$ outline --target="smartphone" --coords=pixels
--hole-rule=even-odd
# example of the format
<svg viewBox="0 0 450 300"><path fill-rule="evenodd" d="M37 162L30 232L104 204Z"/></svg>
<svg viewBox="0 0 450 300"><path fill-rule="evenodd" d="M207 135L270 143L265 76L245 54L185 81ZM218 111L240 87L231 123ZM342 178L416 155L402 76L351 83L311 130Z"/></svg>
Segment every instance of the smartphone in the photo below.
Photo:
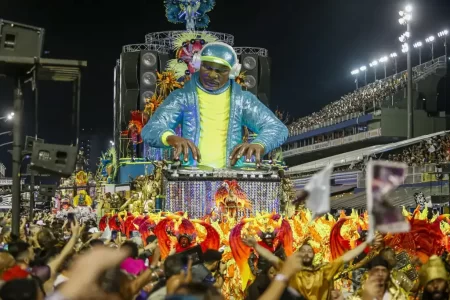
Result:
<svg viewBox="0 0 450 300"><path fill-rule="evenodd" d="M118 231L114 230L111 232L111 241L115 241L116 240L118 235Z"/></svg>
<svg viewBox="0 0 450 300"><path fill-rule="evenodd" d="M68 224L75 224L75 217L74 213L68 213L67 219L68 217Z"/></svg>

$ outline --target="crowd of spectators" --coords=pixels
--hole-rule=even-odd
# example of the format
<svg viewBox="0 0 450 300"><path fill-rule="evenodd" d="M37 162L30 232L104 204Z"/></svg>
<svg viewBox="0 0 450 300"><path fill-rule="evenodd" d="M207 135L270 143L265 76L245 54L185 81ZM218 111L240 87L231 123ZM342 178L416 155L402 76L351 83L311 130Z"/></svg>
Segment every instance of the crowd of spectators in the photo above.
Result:
<svg viewBox="0 0 450 300"><path fill-rule="evenodd" d="M410 167L417 167L429 164L434 164L438 165L443 164L450 163L450 134L445 134L440 136L436 136L426 140L423 140L416 144L402 148L391 150L390 153L383 153L366 157L359 161L354 161L348 164L339 165L334 168L335 173L351 171L364 171L368 161L372 159L380 159L405 163ZM310 170L297 175L293 177L308 177L313 175L317 170Z"/></svg>
<svg viewBox="0 0 450 300"><path fill-rule="evenodd" d="M398 153L389 154L387 159L391 161L395 161L407 163L411 167L420 166L427 164L433 164L446 163L450 162L450 134L446 134L442 136L436 136L430 139L421 141L420 143L405 148Z"/></svg>
<svg viewBox="0 0 450 300"><path fill-rule="evenodd" d="M392 95L406 87L407 81L406 73L400 75L396 75L385 80L380 80L358 89L355 91L344 96L339 100L326 105L323 109L308 116L303 117L293 122L288 126L290 135L296 135L309 130L315 127L323 127L328 120L332 122L339 118L354 113L363 114L370 110L380 107L385 98Z"/></svg>

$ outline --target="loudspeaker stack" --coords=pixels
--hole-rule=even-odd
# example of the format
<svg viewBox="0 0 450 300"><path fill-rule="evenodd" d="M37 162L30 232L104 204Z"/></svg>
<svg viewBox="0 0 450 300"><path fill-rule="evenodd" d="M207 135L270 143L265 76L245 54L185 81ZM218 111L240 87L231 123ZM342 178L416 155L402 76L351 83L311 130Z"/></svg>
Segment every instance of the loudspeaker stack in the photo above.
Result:
<svg viewBox="0 0 450 300"><path fill-rule="evenodd" d="M241 72L245 72L245 83L247 87L247 90L257 96L259 100L268 106L270 102L270 84L271 62L270 57L267 56L267 52L265 49L253 48L236 48L237 52L242 52L239 56L242 67Z"/></svg>
<svg viewBox="0 0 450 300"><path fill-rule="evenodd" d="M136 110L144 110L146 98L151 98L156 91L157 73L164 70L169 58L167 54L162 53L152 50L143 50L138 52L127 52L121 54L120 65L120 86L118 87L120 96L120 108L122 129L125 129L130 119L130 112Z"/></svg>

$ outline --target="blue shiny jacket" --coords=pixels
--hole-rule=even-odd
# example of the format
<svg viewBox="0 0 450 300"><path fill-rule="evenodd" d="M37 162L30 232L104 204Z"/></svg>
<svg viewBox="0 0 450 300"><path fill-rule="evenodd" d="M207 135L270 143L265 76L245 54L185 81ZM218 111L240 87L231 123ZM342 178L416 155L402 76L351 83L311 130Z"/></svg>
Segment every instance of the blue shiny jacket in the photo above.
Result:
<svg viewBox="0 0 450 300"><path fill-rule="evenodd" d="M280 146L288 137L288 128L263 104L252 93L242 90L240 85L233 80L230 80L231 92L231 100L229 125L227 141L227 166L230 166L230 162L229 157L236 146L242 142L243 126L247 127L258 135L253 142L263 145L266 154L275 148ZM171 131L175 134L174 130L180 123L182 126L182 136L193 141L197 145L199 144L200 132L200 118L198 100L196 89L199 84L198 77L198 73L195 73L182 89L175 90L167 97L148 122L143 129L141 134L144 141L153 147L161 148L166 146L162 143L161 137L167 131ZM189 162L185 164L194 167L195 163L190 152ZM242 165L242 159L235 166Z"/></svg>

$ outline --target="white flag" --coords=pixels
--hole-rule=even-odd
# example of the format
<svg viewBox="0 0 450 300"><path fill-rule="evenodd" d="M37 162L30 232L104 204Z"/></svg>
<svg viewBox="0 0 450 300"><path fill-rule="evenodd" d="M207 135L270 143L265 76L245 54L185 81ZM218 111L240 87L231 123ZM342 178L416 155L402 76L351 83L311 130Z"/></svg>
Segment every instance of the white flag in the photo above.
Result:
<svg viewBox="0 0 450 300"><path fill-rule="evenodd" d="M314 174L304 189L309 193L309 197L306 201L307 208L311 210L313 214L313 219L322 216L330 211L330 178L333 171L333 164L329 164L329 165L319 172Z"/></svg>

